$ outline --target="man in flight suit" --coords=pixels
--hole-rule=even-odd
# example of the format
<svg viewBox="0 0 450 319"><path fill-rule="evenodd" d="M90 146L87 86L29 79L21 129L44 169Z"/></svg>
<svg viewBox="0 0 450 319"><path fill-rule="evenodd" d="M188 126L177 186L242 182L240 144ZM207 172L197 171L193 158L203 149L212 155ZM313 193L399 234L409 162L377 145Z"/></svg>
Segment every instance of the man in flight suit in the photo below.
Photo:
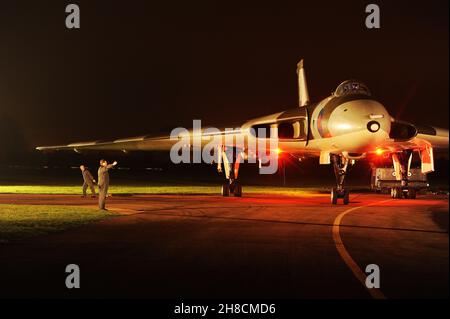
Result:
<svg viewBox="0 0 450 319"><path fill-rule="evenodd" d="M109 175L108 170L113 167L117 165L117 161L115 161L111 164L108 164L106 160L102 159L101 161L100 159L100 166L98 170L98 175L99 197L99 209L104 210L106 210L105 206L105 202L107 194L108 194L109 182Z"/></svg>
<svg viewBox="0 0 450 319"><path fill-rule="evenodd" d="M92 195L92 197L95 197L95 189L94 184L95 186L95 180L92 175L87 168L83 165L80 166L80 170L81 170L84 182L83 185L83 197L86 197L86 192L88 187L90 188Z"/></svg>

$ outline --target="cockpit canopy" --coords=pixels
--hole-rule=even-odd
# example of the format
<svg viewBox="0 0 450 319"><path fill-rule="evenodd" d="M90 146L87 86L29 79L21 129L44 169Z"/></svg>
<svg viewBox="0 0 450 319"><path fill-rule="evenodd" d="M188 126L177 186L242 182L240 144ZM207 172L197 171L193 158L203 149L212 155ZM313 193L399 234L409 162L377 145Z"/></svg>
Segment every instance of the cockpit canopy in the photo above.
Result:
<svg viewBox="0 0 450 319"><path fill-rule="evenodd" d="M357 80L348 80L343 82L335 89L334 95L339 97L340 96L354 95L356 94L360 95L360 94L364 95L371 96L370 90L368 88L365 84Z"/></svg>

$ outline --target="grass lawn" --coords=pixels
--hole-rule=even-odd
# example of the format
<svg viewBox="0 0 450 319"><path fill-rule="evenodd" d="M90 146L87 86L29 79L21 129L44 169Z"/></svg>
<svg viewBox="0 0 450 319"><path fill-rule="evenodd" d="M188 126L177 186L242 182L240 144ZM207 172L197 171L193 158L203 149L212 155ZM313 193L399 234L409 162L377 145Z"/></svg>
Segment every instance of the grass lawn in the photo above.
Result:
<svg viewBox="0 0 450 319"><path fill-rule="evenodd" d="M168 185L142 186L114 185L109 188L109 192L114 195L127 194L220 194L220 185L201 186L187 185L182 185L178 186ZM81 194L81 186L77 185L70 186L42 185L35 185L1 186L0 184L0 193L21 194ZM261 186L244 186L243 189L244 193L267 194L294 195L292 196L308 193L316 193L319 191L329 191L329 188L297 188L283 187Z"/></svg>
<svg viewBox="0 0 450 319"><path fill-rule="evenodd" d="M98 210L79 207L42 205L18 205L0 204L0 242L6 242L12 240L21 239L50 233L64 230L82 225L91 222L96 221L114 216L111 212L106 212Z"/></svg>

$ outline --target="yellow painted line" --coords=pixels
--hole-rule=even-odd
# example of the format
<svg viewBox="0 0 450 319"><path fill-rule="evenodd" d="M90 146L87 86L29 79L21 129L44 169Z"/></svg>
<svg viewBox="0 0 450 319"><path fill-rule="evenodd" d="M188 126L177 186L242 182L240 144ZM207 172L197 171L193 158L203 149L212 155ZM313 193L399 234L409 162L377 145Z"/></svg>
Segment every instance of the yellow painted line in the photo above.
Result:
<svg viewBox="0 0 450 319"><path fill-rule="evenodd" d="M334 242L338 252L343 260L350 269L355 276L362 284L368 291L374 299L386 299L385 295L377 288L368 288L366 285L366 274L362 271L358 265L353 259L346 249L340 235L340 224L342 220L345 215L358 209L382 203L388 202L393 200L384 200L386 201L377 202L366 205L351 208L343 212L336 217L333 223L332 232Z"/></svg>

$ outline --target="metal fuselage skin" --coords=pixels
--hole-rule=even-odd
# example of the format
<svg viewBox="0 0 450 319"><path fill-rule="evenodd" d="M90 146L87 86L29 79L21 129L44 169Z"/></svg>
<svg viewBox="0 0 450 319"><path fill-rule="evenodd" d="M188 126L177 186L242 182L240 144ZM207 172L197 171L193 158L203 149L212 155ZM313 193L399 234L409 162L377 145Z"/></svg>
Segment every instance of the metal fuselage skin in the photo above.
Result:
<svg viewBox="0 0 450 319"><path fill-rule="evenodd" d="M383 105L377 101L363 96L354 95L356 96L338 97L330 97L322 101L312 110L310 123L311 137L308 147L340 153L363 153L374 150L378 145L389 139L389 134L391 127L391 117ZM374 125L373 130L370 125Z"/></svg>
<svg viewBox="0 0 450 319"><path fill-rule="evenodd" d="M276 126L285 123L295 123L295 121L303 121L308 129L306 138L294 138L278 137L278 144L283 151L290 152L319 152L340 153L351 157L360 155L373 150L380 144L389 139L389 134L391 127L391 117L383 105L366 95L356 95L340 96L332 95L322 100L321 102L266 116L248 121L242 126L242 130L258 127L262 125Z"/></svg>

